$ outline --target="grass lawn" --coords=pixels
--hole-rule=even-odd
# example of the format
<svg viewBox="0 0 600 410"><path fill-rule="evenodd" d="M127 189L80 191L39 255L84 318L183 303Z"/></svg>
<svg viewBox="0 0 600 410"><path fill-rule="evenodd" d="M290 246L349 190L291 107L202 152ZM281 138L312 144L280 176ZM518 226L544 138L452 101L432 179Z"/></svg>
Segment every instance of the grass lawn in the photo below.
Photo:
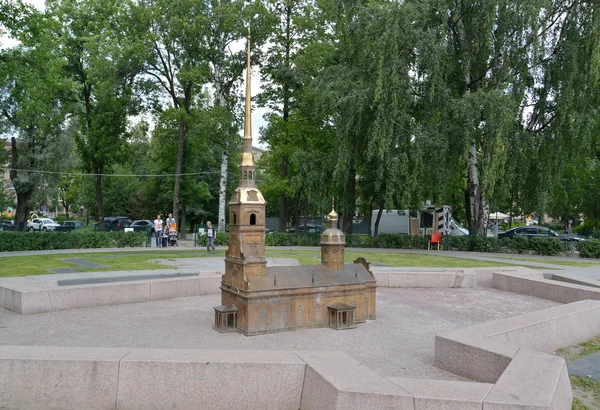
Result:
<svg viewBox="0 0 600 410"><path fill-rule="evenodd" d="M169 269L168 266L157 264L149 261L154 259L193 258L211 256L224 257L225 251L219 251L215 254L207 254L205 249L180 251L171 249L152 252L138 252L134 250L127 252L82 253L41 255L6 257L0 258L0 277L36 275L50 274L49 269L64 268L73 268L80 272L95 271L144 270ZM361 256L367 257L369 262L382 263L390 266L407 267L434 267L443 268L462 267L466 268L479 267L490 267L507 266L501 263L473 260L435 255L410 254L383 252L367 252L354 251L345 253L346 262L350 262ZM267 250L266 257L284 257L297 259L302 265L320 264L320 251L318 247L314 250ZM86 268L62 259L75 258L108 266L104 268Z"/></svg>
<svg viewBox="0 0 600 410"><path fill-rule="evenodd" d="M545 259L537 257L538 258L530 258L508 257L495 257L499 259L515 260L519 261L532 262L545 263L564 266L585 267L595 266L599 264L594 262L574 261L566 261L551 259Z"/></svg>
<svg viewBox="0 0 600 410"><path fill-rule="evenodd" d="M450 257L434 255L414 254L405 253L346 251L344 260L348 263L360 257L365 257L369 262L382 263L390 266L403 267L431 267L446 268L461 267L465 268L482 267L491 267L508 266L501 263ZM316 248L313 250L267 250L267 257L286 257L298 259L301 264L320 264L320 249Z"/></svg>
<svg viewBox="0 0 600 410"><path fill-rule="evenodd" d="M196 258L209 256L205 249L188 251L161 250L154 252L137 252L133 250L129 252L83 253L42 255L7 257L0 258L0 277L52 274L48 269L65 268L73 268L80 272L93 271L145 270L166 269L171 267L150 262L149 260L179 258ZM62 260L67 258L77 258L89 262L106 265L106 268L86 268L76 264ZM224 256L224 251L219 251L212 255Z"/></svg>

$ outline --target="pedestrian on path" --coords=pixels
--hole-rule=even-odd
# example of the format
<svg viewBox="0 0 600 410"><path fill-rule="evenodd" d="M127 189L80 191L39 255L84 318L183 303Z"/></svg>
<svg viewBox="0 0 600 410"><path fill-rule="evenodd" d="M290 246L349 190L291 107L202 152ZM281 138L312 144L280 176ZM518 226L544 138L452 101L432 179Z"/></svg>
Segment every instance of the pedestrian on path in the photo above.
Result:
<svg viewBox="0 0 600 410"><path fill-rule="evenodd" d="M166 220L166 227L169 228L177 229L176 222L174 218L173 217L172 213L169 213L169 215L167 219Z"/></svg>
<svg viewBox="0 0 600 410"><path fill-rule="evenodd" d="M156 219L154 221L155 234L156 242L156 246L160 248L162 234L163 230L163 222L160 215L158 215Z"/></svg>
<svg viewBox="0 0 600 410"><path fill-rule="evenodd" d="M216 249L214 245L214 240L216 236L216 232L214 227L212 225L211 221L207 221L207 227L206 232L203 233L199 236L204 236L206 233L207 237L207 250L209 254L211 250L211 249L216 252Z"/></svg>

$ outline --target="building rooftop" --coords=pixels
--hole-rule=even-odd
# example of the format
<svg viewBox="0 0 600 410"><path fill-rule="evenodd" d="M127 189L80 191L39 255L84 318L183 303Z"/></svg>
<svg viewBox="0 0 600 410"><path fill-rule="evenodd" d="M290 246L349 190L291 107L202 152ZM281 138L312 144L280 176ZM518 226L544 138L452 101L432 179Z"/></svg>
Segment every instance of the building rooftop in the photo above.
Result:
<svg viewBox="0 0 600 410"><path fill-rule="evenodd" d="M266 272L266 276L250 276L247 278L249 283L249 289L253 291L290 289L345 285L362 284L369 282L375 282L375 280L362 264L344 264L344 270L338 271L332 270L323 265L282 266L274 267L267 267Z"/></svg>

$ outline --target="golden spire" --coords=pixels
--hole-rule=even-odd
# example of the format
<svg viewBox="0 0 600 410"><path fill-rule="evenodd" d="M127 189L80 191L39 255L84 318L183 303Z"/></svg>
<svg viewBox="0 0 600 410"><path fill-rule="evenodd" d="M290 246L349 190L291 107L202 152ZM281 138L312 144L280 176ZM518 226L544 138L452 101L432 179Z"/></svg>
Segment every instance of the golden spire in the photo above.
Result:
<svg viewBox="0 0 600 410"><path fill-rule="evenodd" d="M252 139L251 114L251 64L250 60L251 56L250 52L251 48L251 43L250 26L248 26L247 47L247 70L246 83L245 114L245 118L244 139Z"/></svg>
<svg viewBox="0 0 600 410"><path fill-rule="evenodd" d="M240 186L247 186L245 187L255 186L255 181L256 175L254 161L252 151L252 142L251 109L251 47L250 25L248 26L247 49L247 69L246 84L245 107L245 119L243 143L243 148L241 168L241 181Z"/></svg>
<svg viewBox="0 0 600 410"><path fill-rule="evenodd" d="M338 215L335 211L334 205L335 201L334 197L332 197L332 210L328 215L331 227L333 228L333 227L337 226L337 223ZM335 221L333 224L332 221Z"/></svg>

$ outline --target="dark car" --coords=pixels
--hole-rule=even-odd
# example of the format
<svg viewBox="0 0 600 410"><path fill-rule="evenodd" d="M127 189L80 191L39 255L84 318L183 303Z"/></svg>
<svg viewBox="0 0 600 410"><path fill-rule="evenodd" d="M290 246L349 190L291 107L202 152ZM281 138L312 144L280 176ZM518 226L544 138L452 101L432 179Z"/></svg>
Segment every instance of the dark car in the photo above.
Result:
<svg viewBox="0 0 600 410"><path fill-rule="evenodd" d="M585 238L574 235L559 234L552 230L546 227L533 225L531 226L524 226L513 228L507 231L498 234L498 238L503 238L524 237L528 238L539 237L551 237L559 239L566 241L581 241L585 240Z"/></svg>
<svg viewBox="0 0 600 410"><path fill-rule="evenodd" d="M14 230L14 221L10 220L0 220L0 231L10 231Z"/></svg>
<svg viewBox="0 0 600 410"><path fill-rule="evenodd" d="M298 229L298 233L302 234L305 233L320 233L324 232L327 228L323 226L319 225L307 225L306 227L302 224L301 224ZM293 227L289 229L289 233L296 233L295 227Z"/></svg>
<svg viewBox="0 0 600 410"><path fill-rule="evenodd" d="M79 229L84 227L84 225L83 221L64 221L61 226L68 228L75 229Z"/></svg>
<svg viewBox="0 0 600 410"><path fill-rule="evenodd" d="M132 224L132 220L127 217L104 217L104 231L111 231L122 230L128 227Z"/></svg>
<svg viewBox="0 0 600 410"><path fill-rule="evenodd" d="M135 220L130 226L132 229L133 227L135 232L140 231L146 232L146 227L149 226L151 227L151 232L155 234L155 230L153 221L149 220Z"/></svg>
<svg viewBox="0 0 600 410"><path fill-rule="evenodd" d="M69 232L76 229L83 228L85 224L81 221L64 221L61 225L61 226L56 228L56 231L61 232Z"/></svg>

